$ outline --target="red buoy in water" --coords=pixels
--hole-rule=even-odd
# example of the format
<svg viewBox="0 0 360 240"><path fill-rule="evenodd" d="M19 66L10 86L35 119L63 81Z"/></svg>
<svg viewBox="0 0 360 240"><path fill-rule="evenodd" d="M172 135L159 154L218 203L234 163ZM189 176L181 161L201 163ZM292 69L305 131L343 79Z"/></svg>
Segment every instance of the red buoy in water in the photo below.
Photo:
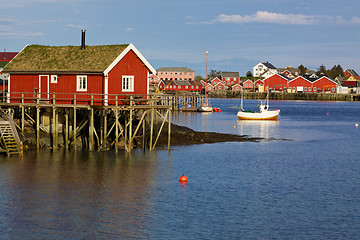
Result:
<svg viewBox="0 0 360 240"><path fill-rule="evenodd" d="M185 175L182 175L179 180L181 184L182 183L186 183L188 179L187 178Z"/></svg>

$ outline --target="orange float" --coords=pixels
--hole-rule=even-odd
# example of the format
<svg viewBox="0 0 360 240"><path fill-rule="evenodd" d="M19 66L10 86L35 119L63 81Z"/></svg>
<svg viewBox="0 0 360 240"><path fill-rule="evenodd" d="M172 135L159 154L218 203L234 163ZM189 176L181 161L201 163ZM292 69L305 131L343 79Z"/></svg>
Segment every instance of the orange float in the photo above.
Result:
<svg viewBox="0 0 360 240"><path fill-rule="evenodd" d="M181 184L182 183L186 183L188 179L185 175L182 175L179 180Z"/></svg>

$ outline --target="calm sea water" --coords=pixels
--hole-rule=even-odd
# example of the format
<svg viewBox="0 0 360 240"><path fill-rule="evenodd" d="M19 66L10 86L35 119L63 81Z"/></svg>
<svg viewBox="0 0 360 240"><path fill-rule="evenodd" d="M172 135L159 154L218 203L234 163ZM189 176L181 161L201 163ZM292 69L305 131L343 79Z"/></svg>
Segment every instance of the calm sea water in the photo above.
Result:
<svg viewBox="0 0 360 240"><path fill-rule="evenodd" d="M23 158L0 157L0 239L7 239L360 239L360 130L354 126L360 122L360 102L334 102L272 101L270 107L281 109L281 120L277 122L259 122L237 121L236 114L240 101L231 99L211 99L211 104L222 108L222 112L209 114L193 113L174 113L173 122L198 130L239 134L265 138L259 143L236 143L236 142L174 147L172 151L157 151L151 153L135 150L131 154L108 152L69 152L59 151L55 153L44 151L39 153L27 152ZM245 100L245 108L255 109L259 101ZM188 183L183 185L178 181L182 174L188 175Z"/></svg>

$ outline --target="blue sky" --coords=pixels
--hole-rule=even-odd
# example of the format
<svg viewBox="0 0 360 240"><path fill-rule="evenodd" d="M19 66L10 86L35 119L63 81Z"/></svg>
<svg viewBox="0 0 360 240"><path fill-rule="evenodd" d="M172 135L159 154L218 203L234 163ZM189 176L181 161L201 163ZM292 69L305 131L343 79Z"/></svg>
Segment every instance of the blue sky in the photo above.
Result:
<svg viewBox="0 0 360 240"><path fill-rule="evenodd" d="M220 0L125 0L0 0L1 11L0 20L0 51L19 51L27 44L36 44L56 46L80 45L81 29L86 29L86 45L95 45L133 43L155 69L162 67L190 67L199 75L205 76L205 52L208 51L208 71L212 69L222 71L239 71L242 76L260 61L268 61L278 68L289 66L297 67L301 64L315 70L323 63L327 68L340 64L344 69L351 68L359 72L360 44L360 0L301 0L297 1L287 0Z"/></svg>

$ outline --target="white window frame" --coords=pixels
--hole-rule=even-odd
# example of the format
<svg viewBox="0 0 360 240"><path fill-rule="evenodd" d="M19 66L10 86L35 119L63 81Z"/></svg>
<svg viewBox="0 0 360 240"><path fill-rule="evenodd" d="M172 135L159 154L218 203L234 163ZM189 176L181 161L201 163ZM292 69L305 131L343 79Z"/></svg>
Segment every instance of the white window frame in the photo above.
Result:
<svg viewBox="0 0 360 240"><path fill-rule="evenodd" d="M87 75L77 75L77 84L76 91L79 91L83 92L87 91L87 85L88 87L87 79Z"/></svg>
<svg viewBox="0 0 360 240"><path fill-rule="evenodd" d="M130 75L126 75L122 76L122 92L134 92L134 76Z"/></svg>
<svg viewBox="0 0 360 240"><path fill-rule="evenodd" d="M57 83L58 81L58 76L56 75L51 75L51 79L50 82L53 83Z"/></svg>

